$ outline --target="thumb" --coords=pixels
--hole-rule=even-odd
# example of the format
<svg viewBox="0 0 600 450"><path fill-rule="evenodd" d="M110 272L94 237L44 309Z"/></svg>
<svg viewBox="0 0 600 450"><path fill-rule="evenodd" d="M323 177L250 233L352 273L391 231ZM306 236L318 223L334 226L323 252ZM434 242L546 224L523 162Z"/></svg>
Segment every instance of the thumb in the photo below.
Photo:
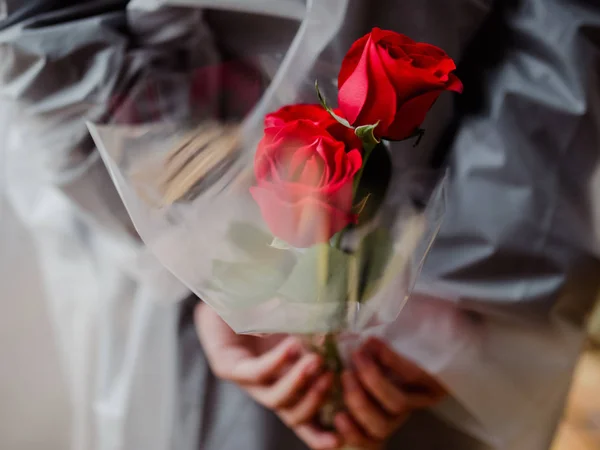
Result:
<svg viewBox="0 0 600 450"><path fill-rule="evenodd" d="M241 358L237 360L232 371L232 380L242 384L260 384L264 383L278 375L283 367L292 360L300 355L302 349L302 345L299 339L294 337L288 337L272 349L259 356L251 358Z"/></svg>

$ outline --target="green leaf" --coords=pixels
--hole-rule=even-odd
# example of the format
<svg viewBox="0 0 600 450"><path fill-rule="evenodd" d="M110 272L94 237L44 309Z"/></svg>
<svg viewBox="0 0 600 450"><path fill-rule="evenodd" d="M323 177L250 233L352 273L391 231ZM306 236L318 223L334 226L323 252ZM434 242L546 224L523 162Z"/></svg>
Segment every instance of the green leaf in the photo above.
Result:
<svg viewBox="0 0 600 450"><path fill-rule="evenodd" d="M365 150L374 148L381 142L375 137L374 132L379 123L379 120L376 124L359 126L360 127L355 128L355 133L363 143Z"/></svg>
<svg viewBox="0 0 600 450"><path fill-rule="evenodd" d="M365 196L364 196L360 202L353 206L352 211L355 214L359 216L361 215L371 195L370 193Z"/></svg>
<svg viewBox="0 0 600 450"><path fill-rule="evenodd" d="M339 123L344 126L351 129L354 129L347 120L337 115L333 110L329 109L328 110L329 114Z"/></svg>
<svg viewBox="0 0 600 450"><path fill-rule="evenodd" d="M250 303L254 303L266 300L273 296L279 287L282 285L289 273L285 265L275 264L274 260L270 263L248 262L229 262L218 260L213 261L212 284L213 288L225 294L233 300L237 300L241 306L246 306Z"/></svg>
<svg viewBox="0 0 600 450"><path fill-rule="evenodd" d="M248 256L254 259L261 260L266 260L279 257L279 251L270 245L273 243L273 236L259 228L251 224L242 222L233 222L230 226L227 232L227 238L239 249Z"/></svg>
<svg viewBox="0 0 600 450"><path fill-rule="evenodd" d="M393 254L393 240L388 230L383 228L377 228L364 237L356 255L359 261L360 290L359 295L359 301L363 302L367 300L376 292L385 274L389 261Z"/></svg>
<svg viewBox="0 0 600 450"><path fill-rule="evenodd" d="M359 216L358 226L366 224L374 218L384 200L388 190L392 174L392 163L389 151L385 145L379 143L372 151L363 169L359 184L356 191L355 200L360 205L368 196L368 200L365 204Z"/></svg>
<svg viewBox="0 0 600 450"><path fill-rule="evenodd" d="M286 242L276 237L274 237L270 245L270 247L281 250L289 250L294 248Z"/></svg>
<svg viewBox="0 0 600 450"><path fill-rule="evenodd" d="M328 112L330 109L324 97L320 91L318 84L318 80L315 80L315 88L319 102Z"/></svg>
<svg viewBox="0 0 600 450"><path fill-rule="evenodd" d="M354 129L347 120L337 115L328 105L318 86L318 81L315 81L315 87L320 104L324 107L331 116L339 123L347 128Z"/></svg>
<svg viewBox="0 0 600 450"><path fill-rule="evenodd" d="M264 301L273 296L291 272L296 262L296 258L294 252L280 251L284 248L292 248L279 239L274 239L272 235L249 223L233 222L227 232L227 236L231 243L241 251L240 257L244 255L250 260L232 262L217 260L213 260L211 288L239 302L241 307L253 303Z"/></svg>
<svg viewBox="0 0 600 450"><path fill-rule="evenodd" d="M425 129L419 128L417 128L411 135L403 139L396 140L394 139L385 138L386 141L393 142L401 142L415 138L417 138L413 146L414 147L418 146L420 143L425 134Z"/></svg>
<svg viewBox="0 0 600 450"><path fill-rule="evenodd" d="M287 280L278 291L282 295L292 301L301 303L334 302L338 303L344 308L348 297L348 269L351 256L326 244L320 244L308 249L299 259ZM322 269L326 269L324 278L322 274Z"/></svg>
<svg viewBox="0 0 600 450"><path fill-rule="evenodd" d="M413 143L413 147L417 147L420 143L423 137L424 137L425 131L424 129L418 128L415 132L411 137L415 137L417 138L414 144Z"/></svg>

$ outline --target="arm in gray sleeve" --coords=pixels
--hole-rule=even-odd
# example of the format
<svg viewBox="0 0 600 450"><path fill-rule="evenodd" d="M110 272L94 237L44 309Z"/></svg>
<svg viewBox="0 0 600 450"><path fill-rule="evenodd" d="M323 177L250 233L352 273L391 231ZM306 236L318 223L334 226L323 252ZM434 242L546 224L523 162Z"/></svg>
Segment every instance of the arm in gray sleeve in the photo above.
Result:
<svg viewBox="0 0 600 450"><path fill-rule="evenodd" d="M156 11L127 11L125 1L85 2L67 2L58 6L53 2L39 0L26 7L9 11L9 18L0 24L0 98L11 105L11 139L19 149L8 149L5 160L8 183L16 188L12 197L22 215L35 216L35 195L25 196L24 191L57 189L85 220L113 233L135 237L129 217L107 173L86 127L86 122L140 122L157 119L157 110L176 103L183 110L189 102L193 68L217 63L217 55L210 32L202 19L202 10L167 8ZM165 89L160 83L167 84L169 76L179 77L175 88ZM156 91L168 92L171 98L157 98Z"/></svg>
<svg viewBox="0 0 600 450"><path fill-rule="evenodd" d="M521 0L517 2L496 2L507 6L502 15L507 34L495 38L508 39L505 52L485 74L482 93L484 106L479 112L466 117L460 125L452 149L447 218L423 272L427 295L414 297L389 333L398 350L408 355L439 376L454 398L439 410L449 420L497 449L547 450L560 415L584 334L584 322L598 289L598 211L600 200L600 4L594 1L544 0Z"/></svg>
<svg viewBox="0 0 600 450"><path fill-rule="evenodd" d="M173 429L181 423L174 418L176 371L176 301L187 296L187 289L171 276L137 240L124 207L89 136L85 121L144 120L157 109L151 86L173 74L211 62L214 50L199 10L165 9L159 13L127 13L123 1L34 0L25 2L22 16L16 15L9 1L9 23L0 21L0 117L7 121L0 124L0 204L6 195L8 207L16 212L24 231L12 225L0 211L4 256L19 255L14 261L2 257L1 297L20 299L28 309L42 301L51 322L53 334L43 338L57 343L69 398L69 439L73 449L172 449L171 438L186 439ZM127 100L138 92L146 102L138 105ZM183 82L170 91L175 95L189 87ZM45 2L46 7L32 7ZM34 245L23 245L26 239Z"/></svg>

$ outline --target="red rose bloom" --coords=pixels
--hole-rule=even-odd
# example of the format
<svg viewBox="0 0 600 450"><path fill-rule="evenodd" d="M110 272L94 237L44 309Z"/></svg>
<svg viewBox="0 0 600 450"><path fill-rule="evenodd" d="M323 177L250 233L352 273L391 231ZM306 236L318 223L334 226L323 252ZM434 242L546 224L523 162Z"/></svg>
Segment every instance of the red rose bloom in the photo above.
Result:
<svg viewBox="0 0 600 450"><path fill-rule="evenodd" d="M342 125L333 118L325 108L317 104L296 104L282 107L278 111L268 114L265 118L265 127L280 127L289 122L300 119L307 120L326 129L334 138L343 142L350 148L362 148L362 143L351 128ZM342 111L338 109L333 111L339 116L343 116Z"/></svg>
<svg viewBox="0 0 600 450"><path fill-rule="evenodd" d="M356 217L352 212L353 181L362 164L361 152L356 148L349 148L341 141L337 140L323 127L311 120L300 119L266 128L264 137L259 144L255 158L255 173L257 184L249 190L261 211L262 216L273 235L295 247L301 248L328 241L332 236L347 225L356 221Z"/></svg>
<svg viewBox="0 0 600 450"><path fill-rule="evenodd" d="M390 31L374 28L370 33L355 42L345 57L338 78L339 93L338 102L343 115L352 125L356 126L379 123L375 131L377 136L393 140L401 140L410 137L424 121L426 114L443 91L462 92L462 83L452 72L456 67L454 61L440 48L424 43L418 43L403 35Z"/></svg>

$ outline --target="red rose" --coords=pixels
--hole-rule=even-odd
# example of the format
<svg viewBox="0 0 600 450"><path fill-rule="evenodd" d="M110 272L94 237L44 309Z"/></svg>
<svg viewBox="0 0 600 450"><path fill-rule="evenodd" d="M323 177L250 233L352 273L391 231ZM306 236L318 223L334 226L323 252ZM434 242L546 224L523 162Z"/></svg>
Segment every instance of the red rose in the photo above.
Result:
<svg viewBox="0 0 600 450"><path fill-rule="evenodd" d="M411 136L423 122L427 113L442 92L448 90L462 93L462 83L452 72L456 67L454 61L442 50L432 45L416 42L405 36L394 32L374 28L370 33L355 42L345 57L338 78L339 93L338 98L339 106L344 116L351 124L356 126L379 123L375 131L375 135L394 140L401 140Z"/></svg>
<svg viewBox="0 0 600 450"><path fill-rule="evenodd" d="M300 248L327 241L336 233L347 225L356 221L356 217L352 212L353 181L362 164L362 156L358 149L349 148L341 141L337 140L323 127L310 120L295 120L266 128L264 137L259 144L255 158L255 173L257 185L250 189L251 194L261 210L262 215L272 234L293 246Z"/></svg>
<svg viewBox="0 0 600 450"><path fill-rule="evenodd" d="M289 122L301 119L310 121L325 128L335 139L342 141L350 148L362 148L362 143L351 128L342 125L333 118L325 108L317 104L296 104L282 107L278 111L268 114L265 118L265 127L279 127ZM333 111L338 115L342 116L342 111L338 109Z"/></svg>

